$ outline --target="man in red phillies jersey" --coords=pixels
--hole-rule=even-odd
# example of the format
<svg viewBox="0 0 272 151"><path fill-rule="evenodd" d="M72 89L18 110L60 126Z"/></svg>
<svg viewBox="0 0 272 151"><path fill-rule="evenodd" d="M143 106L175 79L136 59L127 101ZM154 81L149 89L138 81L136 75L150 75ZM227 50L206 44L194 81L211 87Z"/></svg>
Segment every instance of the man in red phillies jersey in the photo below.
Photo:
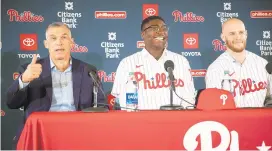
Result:
<svg viewBox="0 0 272 151"><path fill-rule="evenodd" d="M244 23L240 20L236 18L233 18L226 21L222 26L222 32L221 36L222 40L226 43L227 50L216 59L208 68L207 73L205 79L207 88L223 88L222 81L224 77L228 76L231 80L231 90L235 98L235 102L237 107L263 107L266 95L269 94L270 86L270 82L271 76L267 72L265 68L267 62L266 60L251 52L246 50L247 31L246 31Z"/></svg>
<svg viewBox="0 0 272 151"><path fill-rule="evenodd" d="M126 105L126 84L128 80L129 73L133 72L135 80L138 85L138 109L159 109L163 105L170 104L170 81L168 78L168 74L164 67L164 63L168 60L174 61L174 69L173 73L175 77L175 85L177 94L194 105L195 101L195 90L193 81L192 77L190 73L190 67L189 63L187 59L181 55L170 51L166 49L166 46L168 38L168 28L165 23L164 19L158 16L150 16L142 21L141 30L141 36L145 44L145 48L142 49L142 51L135 53L123 59L120 63L117 69L112 91L111 94L119 98L121 108ZM173 98L173 104L181 104L185 107L190 106L188 103L181 101L174 93Z"/></svg>

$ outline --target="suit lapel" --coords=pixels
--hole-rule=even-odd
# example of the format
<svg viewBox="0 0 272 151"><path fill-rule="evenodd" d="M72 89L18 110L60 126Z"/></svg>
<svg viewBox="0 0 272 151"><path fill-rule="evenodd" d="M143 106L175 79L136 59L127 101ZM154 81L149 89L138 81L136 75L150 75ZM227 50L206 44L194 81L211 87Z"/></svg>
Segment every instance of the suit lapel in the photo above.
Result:
<svg viewBox="0 0 272 151"><path fill-rule="evenodd" d="M84 70L80 68L80 62L77 60L73 58L72 59L72 76L73 84L73 88L74 104L75 102L76 109L78 109L79 103L79 99L81 87L82 75L83 71L80 70Z"/></svg>
<svg viewBox="0 0 272 151"><path fill-rule="evenodd" d="M79 101L79 99L82 77L83 69L80 68L80 62L77 60L73 58L72 59L72 71L73 89L73 93L74 101L76 108L77 109L78 109ZM50 61L49 57L45 59L45 60L42 64L42 71L41 75L43 83L44 87L45 86L48 98L50 99L50 106L52 102L52 78L51 74Z"/></svg>
<svg viewBox="0 0 272 151"><path fill-rule="evenodd" d="M46 89L47 95L50 100L50 104L51 106L52 98L52 77L51 75L50 60L48 56L44 61L44 63L42 63L42 73L41 73L43 84Z"/></svg>

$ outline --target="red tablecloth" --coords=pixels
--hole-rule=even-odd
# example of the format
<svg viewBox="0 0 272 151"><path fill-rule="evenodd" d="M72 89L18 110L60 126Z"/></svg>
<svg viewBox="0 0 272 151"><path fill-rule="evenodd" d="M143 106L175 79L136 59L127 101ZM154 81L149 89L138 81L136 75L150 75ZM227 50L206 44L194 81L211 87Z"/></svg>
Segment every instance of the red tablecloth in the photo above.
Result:
<svg viewBox="0 0 272 151"><path fill-rule="evenodd" d="M239 150L257 150L258 146L263 148L272 146L272 109L239 109L235 110L205 111L190 110L182 111L151 111L129 112L90 113L75 112L65 113L42 112L33 114L28 118L16 149L31 150L35 149L42 150L62 149L66 150L71 149L75 150L84 149L96 149L117 150L122 149L131 150L129 149L139 150L143 149L148 150L195 150L193 149L211 150L217 147L218 150L224 150L228 149Z"/></svg>

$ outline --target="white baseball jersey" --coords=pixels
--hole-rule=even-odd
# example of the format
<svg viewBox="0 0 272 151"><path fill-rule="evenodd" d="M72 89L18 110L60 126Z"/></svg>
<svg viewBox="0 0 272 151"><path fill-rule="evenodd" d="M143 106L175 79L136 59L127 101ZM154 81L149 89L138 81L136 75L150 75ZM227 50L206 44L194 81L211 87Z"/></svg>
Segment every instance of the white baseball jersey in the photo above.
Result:
<svg viewBox="0 0 272 151"><path fill-rule="evenodd" d="M145 49L125 58L121 61L117 69L114 82L113 87L111 94L119 98L121 108L126 106L126 86L127 78L130 72L135 72L135 78L138 84L138 109L159 109L160 106L170 104L170 80L168 80L168 74L164 67L164 62L171 59L174 63L174 68L173 73L176 79L175 84L177 94L184 99L193 104L195 103L195 90L194 86L193 79L190 72L190 66L188 60L183 56L165 49L163 54L159 60L157 60ZM173 92L173 104L181 105L184 107L193 106L185 102L180 99Z"/></svg>
<svg viewBox="0 0 272 151"><path fill-rule="evenodd" d="M271 76L267 72L265 68L267 62L266 60L251 52L245 50L246 52L246 58L242 65L238 62L227 52L225 52L218 57L208 68L205 79L206 84L206 88L217 88L222 89L222 81L224 77L224 72L228 73L232 80L233 94L235 99L236 107L263 107L265 98L271 85L269 84Z"/></svg>

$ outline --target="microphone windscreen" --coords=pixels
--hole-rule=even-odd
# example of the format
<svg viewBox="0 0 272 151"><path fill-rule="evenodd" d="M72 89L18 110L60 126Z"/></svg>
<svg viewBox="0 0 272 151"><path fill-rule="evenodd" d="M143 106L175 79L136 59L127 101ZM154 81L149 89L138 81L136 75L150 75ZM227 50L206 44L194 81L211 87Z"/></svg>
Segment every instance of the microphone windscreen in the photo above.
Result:
<svg viewBox="0 0 272 151"><path fill-rule="evenodd" d="M170 67L171 68L174 70L174 65L173 61L169 60L168 60L164 63L164 67L167 72L169 70L166 70Z"/></svg>
<svg viewBox="0 0 272 151"><path fill-rule="evenodd" d="M270 74L272 73L272 62L270 62L265 66L267 67L265 67L267 72Z"/></svg>
<svg viewBox="0 0 272 151"><path fill-rule="evenodd" d="M88 73L91 71L95 72L96 73L97 72L97 68L95 66L88 64L87 63L85 67Z"/></svg>

